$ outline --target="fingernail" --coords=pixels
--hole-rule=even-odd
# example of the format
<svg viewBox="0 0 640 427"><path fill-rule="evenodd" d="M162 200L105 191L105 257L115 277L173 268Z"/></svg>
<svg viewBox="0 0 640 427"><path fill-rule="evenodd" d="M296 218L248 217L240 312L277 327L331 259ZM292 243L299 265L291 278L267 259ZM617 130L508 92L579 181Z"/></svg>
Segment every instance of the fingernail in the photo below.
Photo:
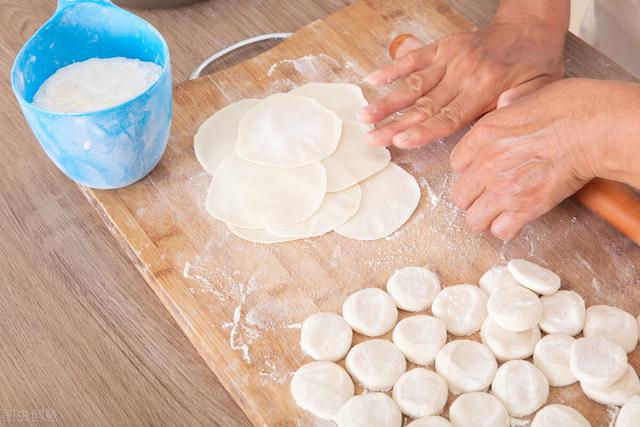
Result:
<svg viewBox="0 0 640 427"><path fill-rule="evenodd" d="M376 71L364 77L364 81L370 84L375 85L379 84L382 73L381 71Z"/></svg>
<svg viewBox="0 0 640 427"><path fill-rule="evenodd" d="M356 118L360 121L368 122L372 113L371 109L369 107L365 107L361 109L356 113Z"/></svg>
<svg viewBox="0 0 640 427"><path fill-rule="evenodd" d="M394 145L402 148L403 147L407 145L411 139L411 135L407 132L403 132L394 136L392 140Z"/></svg>
<svg viewBox="0 0 640 427"><path fill-rule="evenodd" d="M510 222L508 218L503 215L501 215L492 222L491 229L492 234L498 238L502 240L506 241L511 239L511 234L509 228Z"/></svg>

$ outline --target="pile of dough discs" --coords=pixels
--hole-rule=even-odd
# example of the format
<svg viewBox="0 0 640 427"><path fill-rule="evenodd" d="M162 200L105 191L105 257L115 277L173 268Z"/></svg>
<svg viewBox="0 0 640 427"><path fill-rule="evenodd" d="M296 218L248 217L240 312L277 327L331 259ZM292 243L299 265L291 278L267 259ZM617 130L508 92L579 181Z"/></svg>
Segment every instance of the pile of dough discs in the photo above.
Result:
<svg viewBox="0 0 640 427"><path fill-rule="evenodd" d="M544 267L523 259L514 259L505 266L495 266L480 278L479 285L459 284L442 288L437 275L424 267L406 267L395 272L387 282L386 289L366 288L352 294L343 302L342 313L316 313L306 319L301 326L301 347L305 354L316 360L301 367L292 377L291 393L298 406L323 419L335 422L341 427L400 427L404 416L414 419L407 427L510 427L513 418L531 418L531 427L590 427L589 421L575 409L562 404L548 402L550 387L563 387L578 382L587 397L601 404L621 407L613 427L640 427L640 379L626 358L637 346L640 319L619 308L603 305L586 308L582 297L572 290L560 290L560 277ZM366 338L352 347L354 331ZM354 382L361 385L364 393L356 395ZM456 396L446 410L450 393ZM399 321L399 309L405 312Z"/></svg>
<svg viewBox="0 0 640 427"><path fill-rule="evenodd" d="M226 223L230 231L240 238L259 243L275 243L320 236L333 230L345 237L361 240L375 240L388 236L400 228L410 217L419 204L420 189L414 177L391 161L390 152L384 147L372 147L365 142L364 135L372 129L367 125L356 121L356 112L367 104L360 87L347 83L309 83L285 93L277 93L262 99L243 99L218 111L202 123L193 139L197 159L212 178L206 201L206 209L213 217Z"/></svg>

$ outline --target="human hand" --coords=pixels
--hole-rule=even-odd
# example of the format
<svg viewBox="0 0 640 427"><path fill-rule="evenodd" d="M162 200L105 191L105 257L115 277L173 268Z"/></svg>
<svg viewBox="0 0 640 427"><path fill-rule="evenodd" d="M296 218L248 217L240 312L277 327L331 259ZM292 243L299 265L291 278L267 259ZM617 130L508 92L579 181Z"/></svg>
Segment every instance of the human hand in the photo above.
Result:
<svg viewBox="0 0 640 427"><path fill-rule="evenodd" d="M506 240L516 237L525 225L544 214L596 176L621 181L636 186L640 184L640 173L637 166L640 159L640 145L638 140L640 109L640 86L626 83L583 79L569 79L555 82L524 98L488 114L478 121L456 146L451 154L451 163L454 170L461 173L453 188L452 199L457 206L466 211L466 222L476 231L490 230L496 237Z"/></svg>

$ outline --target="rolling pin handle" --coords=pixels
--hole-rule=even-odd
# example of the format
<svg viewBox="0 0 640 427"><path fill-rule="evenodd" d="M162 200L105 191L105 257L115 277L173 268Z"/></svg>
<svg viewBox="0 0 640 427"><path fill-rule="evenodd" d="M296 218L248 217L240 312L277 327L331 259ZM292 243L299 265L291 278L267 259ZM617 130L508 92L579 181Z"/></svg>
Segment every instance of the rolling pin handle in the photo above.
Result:
<svg viewBox="0 0 640 427"><path fill-rule="evenodd" d="M390 56L392 59L396 59L396 56L397 50L401 44L409 38L414 37L416 37L409 33L405 33L399 35L393 39L389 46L389 52Z"/></svg>

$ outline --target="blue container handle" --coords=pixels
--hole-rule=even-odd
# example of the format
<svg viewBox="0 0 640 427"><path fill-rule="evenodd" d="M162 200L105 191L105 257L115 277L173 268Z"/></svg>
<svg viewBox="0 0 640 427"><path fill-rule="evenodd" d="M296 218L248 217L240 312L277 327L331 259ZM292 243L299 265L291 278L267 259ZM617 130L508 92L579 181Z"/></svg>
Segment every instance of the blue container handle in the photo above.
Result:
<svg viewBox="0 0 640 427"><path fill-rule="evenodd" d="M57 12L69 6L74 3L87 2L99 3L108 4L112 4L111 0L58 0L58 3L56 11Z"/></svg>

